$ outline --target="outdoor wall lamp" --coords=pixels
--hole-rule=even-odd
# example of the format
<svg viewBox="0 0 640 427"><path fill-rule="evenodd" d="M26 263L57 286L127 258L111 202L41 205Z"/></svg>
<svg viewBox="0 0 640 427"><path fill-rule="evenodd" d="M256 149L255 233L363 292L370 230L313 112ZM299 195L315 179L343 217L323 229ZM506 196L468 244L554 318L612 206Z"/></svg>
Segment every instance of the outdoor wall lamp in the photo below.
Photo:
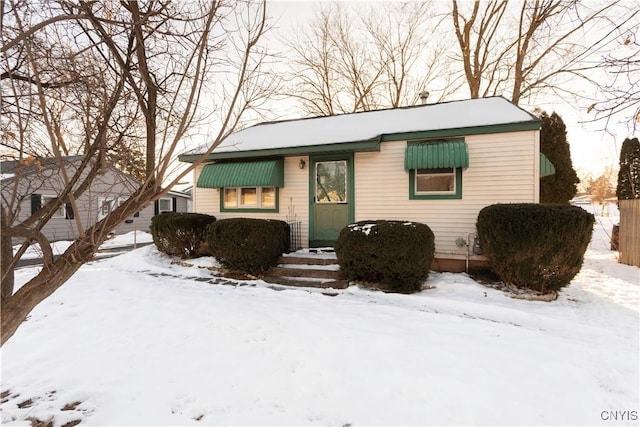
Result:
<svg viewBox="0 0 640 427"><path fill-rule="evenodd" d="M304 169L306 164L305 160L304 159L300 159L299 163L299 167L300 169Z"/></svg>

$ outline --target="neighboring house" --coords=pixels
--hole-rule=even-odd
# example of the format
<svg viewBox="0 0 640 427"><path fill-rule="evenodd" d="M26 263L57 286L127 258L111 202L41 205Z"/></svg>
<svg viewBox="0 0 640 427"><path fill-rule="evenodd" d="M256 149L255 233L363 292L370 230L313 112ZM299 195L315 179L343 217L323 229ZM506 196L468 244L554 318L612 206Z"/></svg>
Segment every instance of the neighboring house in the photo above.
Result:
<svg viewBox="0 0 640 427"><path fill-rule="evenodd" d="M106 216L131 194L139 185L135 179L111 166L106 166L94 180L89 188L76 200L77 212L73 210L70 203L63 204L60 209L45 225L42 229L43 234L50 240L70 240L78 237L77 220L79 219L83 228L89 227ZM17 218L14 224L23 221L38 210L49 200L58 196L64 186L59 160L54 158L40 159L27 166L16 161L0 162L2 197L2 205L16 214ZM153 205L149 205L117 227L114 233L121 234L135 230L149 231L150 218L154 215ZM68 177L73 176L83 159L83 156L69 156L61 158Z"/></svg>
<svg viewBox="0 0 640 427"><path fill-rule="evenodd" d="M186 212L193 212L193 185L191 185L183 189L180 191L188 197L187 202L187 207Z"/></svg>
<svg viewBox="0 0 640 427"><path fill-rule="evenodd" d="M539 202L539 178L555 172L553 166L540 152L540 120L501 97L494 97L436 104L259 124L229 135L195 170L194 211L214 215L219 218L240 217L271 218L299 223L302 247L332 246L341 229L355 221L381 219L411 220L428 224L435 234L436 256L435 269L460 271L470 262L481 262L485 258L472 252L477 215L482 208L493 203ZM180 161L194 162L205 147L180 155Z"/></svg>
<svg viewBox="0 0 640 427"><path fill-rule="evenodd" d="M167 212L191 212L191 195L185 192L175 191L169 191L168 193L154 202L154 215Z"/></svg>

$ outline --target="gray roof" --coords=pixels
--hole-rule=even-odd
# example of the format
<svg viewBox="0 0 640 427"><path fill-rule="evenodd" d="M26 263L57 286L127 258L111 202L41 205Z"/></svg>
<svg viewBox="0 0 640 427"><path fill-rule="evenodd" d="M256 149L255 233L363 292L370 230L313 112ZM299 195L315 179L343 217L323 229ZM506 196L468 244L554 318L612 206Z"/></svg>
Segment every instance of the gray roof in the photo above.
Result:
<svg viewBox="0 0 640 427"><path fill-rule="evenodd" d="M0 174L7 175L14 174L19 171L23 174L30 174L39 171L39 169L35 162L25 166L24 164L17 160L0 161ZM38 158L37 160L41 168L46 169L59 166L59 158ZM62 157L63 162L70 163L79 161L83 159L85 155L75 155L71 156L66 156Z"/></svg>

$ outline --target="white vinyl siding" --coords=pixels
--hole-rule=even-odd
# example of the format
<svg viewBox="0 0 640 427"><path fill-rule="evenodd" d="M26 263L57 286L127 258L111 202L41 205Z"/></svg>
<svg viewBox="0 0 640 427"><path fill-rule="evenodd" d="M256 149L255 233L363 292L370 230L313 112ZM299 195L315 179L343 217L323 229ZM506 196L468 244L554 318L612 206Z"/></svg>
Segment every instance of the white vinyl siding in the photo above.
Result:
<svg viewBox="0 0 640 427"><path fill-rule="evenodd" d="M199 213L214 215L218 218L219 210L219 193L218 189L200 188L194 185L193 192L193 211ZM194 170L194 183L196 183L205 164L199 164Z"/></svg>
<svg viewBox="0 0 640 427"><path fill-rule="evenodd" d="M303 246L308 246L309 193L309 158L304 156L285 157L284 166L284 187L278 189L279 211L275 213L247 212L220 212L220 190L194 187L194 196L193 200L194 212L209 214L219 219L241 217L252 218L275 219L286 221L290 217L302 222L301 237ZM194 183L197 181L204 165L199 165L194 171ZM299 168L300 159L304 160L306 165L304 169Z"/></svg>
<svg viewBox="0 0 640 427"><path fill-rule="evenodd" d="M486 135L465 136L469 154L469 168L462 171L462 199L446 200L409 200L409 173L404 170L404 155L407 141L382 142L380 152L355 153L355 220L382 219L412 220L425 223L431 227L436 237L436 256L441 257L464 257L467 249L456 246L455 241L460 237L466 239L469 233L474 233L477 216L482 208L494 203L537 202L538 185L537 180L538 137L536 131L525 131Z"/></svg>

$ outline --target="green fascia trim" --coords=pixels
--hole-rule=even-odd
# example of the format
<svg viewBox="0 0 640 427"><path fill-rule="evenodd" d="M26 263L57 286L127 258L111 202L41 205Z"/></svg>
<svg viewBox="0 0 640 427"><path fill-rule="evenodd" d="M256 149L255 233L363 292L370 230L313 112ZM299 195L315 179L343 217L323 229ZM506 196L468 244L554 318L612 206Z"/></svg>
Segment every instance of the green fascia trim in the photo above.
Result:
<svg viewBox="0 0 640 427"><path fill-rule="evenodd" d="M349 223L353 223L355 216L355 172L354 157L353 153L348 153L344 154L328 154L310 157L309 168L309 191L308 195L309 201L309 233L308 231L310 247L329 246L333 246L334 242L323 241L315 240L314 230L314 214L313 209L314 205L315 177L315 163L319 161L347 160L348 166L348 177L349 215Z"/></svg>
<svg viewBox="0 0 640 427"><path fill-rule="evenodd" d="M540 178L544 178L543 177L555 175L556 171L556 170L553 164L544 154L540 153L540 164L539 166Z"/></svg>
<svg viewBox="0 0 640 427"><path fill-rule="evenodd" d="M409 170L409 200L441 200L462 199L462 168L456 168L456 190L455 194L431 195L419 195L415 194L415 170Z"/></svg>
<svg viewBox="0 0 640 427"><path fill-rule="evenodd" d="M418 143L409 143L405 150L405 170L420 169L447 168L453 167L457 168L461 167L465 168L469 167L469 159L467 145L463 138L456 140L435 140Z"/></svg>
<svg viewBox="0 0 640 427"><path fill-rule="evenodd" d="M200 188L246 187L284 187L284 159L278 159L276 160L271 160L240 162L216 163L205 165L202 170L196 185Z"/></svg>
<svg viewBox="0 0 640 427"><path fill-rule="evenodd" d="M341 143L306 146L297 147L277 148L261 150L239 151L229 152L211 153L205 160L214 160L258 158L278 156L280 157L293 156L303 156L320 154L344 153L380 151L380 138L376 138L370 140ZM194 154L178 156L179 160L185 162L194 162L199 159L202 155Z"/></svg>
<svg viewBox="0 0 640 427"><path fill-rule="evenodd" d="M275 202L275 208L269 208L265 209L261 208L224 208L224 193L222 188L219 192L219 198L220 212L246 213L279 213L279 189L280 188L276 187Z"/></svg>
<svg viewBox="0 0 640 427"><path fill-rule="evenodd" d="M539 130L541 126L541 121L528 121L524 122L496 125L492 125L472 127L462 128L442 129L436 130L389 134L382 135L381 140L383 142L389 141L408 140L452 137L473 135L497 133L502 133L533 130Z"/></svg>

